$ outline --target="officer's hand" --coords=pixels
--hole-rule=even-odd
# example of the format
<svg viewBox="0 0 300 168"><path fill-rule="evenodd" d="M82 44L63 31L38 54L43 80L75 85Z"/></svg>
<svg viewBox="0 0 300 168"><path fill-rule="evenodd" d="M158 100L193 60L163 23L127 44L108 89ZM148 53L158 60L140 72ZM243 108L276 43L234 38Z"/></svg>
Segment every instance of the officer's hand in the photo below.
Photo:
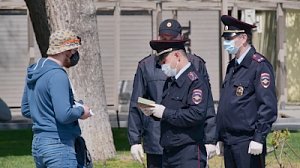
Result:
<svg viewBox="0 0 300 168"><path fill-rule="evenodd" d="M139 106L140 110L147 116L149 116L153 114L153 112L152 108L148 106L144 106L143 108L143 106Z"/></svg>
<svg viewBox="0 0 300 168"><path fill-rule="evenodd" d="M155 107L151 108L153 112L153 116L157 117L158 118L162 118L163 112L164 114L165 106L159 104L155 104Z"/></svg>
<svg viewBox="0 0 300 168"><path fill-rule="evenodd" d="M205 144L206 152L207 150L207 155L208 159L210 159L214 156L216 155L216 145L210 144Z"/></svg>
<svg viewBox="0 0 300 168"><path fill-rule="evenodd" d="M257 155L261 154L263 149L263 144L259 143L260 142L251 141L249 145L248 153L250 154Z"/></svg>
<svg viewBox="0 0 300 168"><path fill-rule="evenodd" d="M218 141L216 147L216 154L220 156L223 156L224 154L224 145L222 141Z"/></svg>
<svg viewBox="0 0 300 168"><path fill-rule="evenodd" d="M141 144L136 144L131 146L131 150L130 150L131 152L131 156L132 154L133 159L138 161L142 164L143 164L144 152Z"/></svg>

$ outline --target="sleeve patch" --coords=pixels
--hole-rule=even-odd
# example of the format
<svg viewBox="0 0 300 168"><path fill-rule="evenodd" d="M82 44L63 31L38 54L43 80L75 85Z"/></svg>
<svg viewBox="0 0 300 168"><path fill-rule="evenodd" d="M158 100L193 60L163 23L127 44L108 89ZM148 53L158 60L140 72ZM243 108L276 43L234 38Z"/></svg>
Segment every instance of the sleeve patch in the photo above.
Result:
<svg viewBox="0 0 300 168"><path fill-rule="evenodd" d="M202 91L201 89L194 89L192 93L192 102L196 104L198 104L202 102L202 96L203 98L202 94L203 96Z"/></svg>
<svg viewBox="0 0 300 168"><path fill-rule="evenodd" d="M189 71L188 76L191 81L195 81L194 80L198 79L198 77L195 72L190 72Z"/></svg>
<svg viewBox="0 0 300 168"><path fill-rule="evenodd" d="M261 84L264 88L268 88L270 84L270 74L268 73L262 73L260 79Z"/></svg>

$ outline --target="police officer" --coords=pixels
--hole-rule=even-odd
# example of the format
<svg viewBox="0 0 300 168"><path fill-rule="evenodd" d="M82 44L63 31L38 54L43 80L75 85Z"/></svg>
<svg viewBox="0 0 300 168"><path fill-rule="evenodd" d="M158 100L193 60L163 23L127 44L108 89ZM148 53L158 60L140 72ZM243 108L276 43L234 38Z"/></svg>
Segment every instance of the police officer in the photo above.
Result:
<svg viewBox="0 0 300 168"><path fill-rule="evenodd" d="M160 143L163 148L163 168L181 168L206 167L206 153L203 138L204 140L204 123L206 116L208 95L209 89L204 78L188 60L184 48L184 40L172 41L151 40L150 44L153 49L157 51L157 55L160 59L161 68L165 75L169 77L164 86L161 104L153 104L154 107L145 107L140 109L147 115L152 115L157 118L161 119L161 136Z"/></svg>
<svg viewBox="0 0 300 168"><path fill-rule="evenodd" d="M227 69L225 78L222 85L217 117L217 128L219 135L219 140L218 145L224 153L225 168L256 168L265 167L266 143L266 138L271 129L273 123L277 117L277 101L275 91L275 79L272 66L264 56L256 52L255 48L251 45L251 31L255 26L242 22L230 16L224 15L220 17L225 27L222 37L224 37L224 47L227 52L235 56L229 63Z"/></svg>
<svg viewBox="0 0 300 168"><path fill-rule="evenodd" d="M163 87L167 77L161 70L161 66L157 63L157 57L153 54L143 59L139 62L135 76L129 111L128 122L128 137L131 148L131 153L134 159L139 161L142 163L143 152L143 147L147 156L147 168L158 167L162 167L162 156L163 150L159 143L160 135L160 122L153 119L153 118L143 115L137 107L137 98L142 97L153 100L157 103L160 103L162 99L162 95ZM215 153L216 133L215 113L211 91L209 89L209 97L208 101L209 105L205 122L205 144L209 157L213 157ZM181 33L182 29L180 24L175 19L166 19L160 24L159 31L159 40L169 40L173 39L181 40L182 38ZM204 60L193 54L186 54L189 60L204 78L209 79ZM141 144L143 141L143 146Z"/></svg>

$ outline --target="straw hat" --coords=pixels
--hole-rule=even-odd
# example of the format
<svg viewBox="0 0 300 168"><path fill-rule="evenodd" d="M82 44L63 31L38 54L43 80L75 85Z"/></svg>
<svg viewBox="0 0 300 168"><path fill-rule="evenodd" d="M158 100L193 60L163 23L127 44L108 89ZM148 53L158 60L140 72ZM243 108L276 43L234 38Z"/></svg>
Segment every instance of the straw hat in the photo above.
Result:
<svg viewBox="0 0 300 168"><path fill-rule="evenodd" d="M80 39L73 31L69 30L58 30L51 34L49 42L49 47L47 51L47 55L52 55L56 54L69 50L77 48L81 45L81 41Z"/></svg>

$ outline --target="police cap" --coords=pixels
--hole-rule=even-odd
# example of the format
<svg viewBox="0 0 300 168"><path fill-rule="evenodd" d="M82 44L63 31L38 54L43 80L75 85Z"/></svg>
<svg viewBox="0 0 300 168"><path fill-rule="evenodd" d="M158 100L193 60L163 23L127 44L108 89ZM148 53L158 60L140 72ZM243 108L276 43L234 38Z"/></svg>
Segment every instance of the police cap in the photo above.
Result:
<svg viewBox="0 0 300 168"><path fill-rule="evenodd" d="M185 50L185 46L184 45L186 41L187 40L151 40L150 43L151 48L156 51L156 56L158 56L160 61L164 59L167 54L173 51L178 50Z"/></svg>
<svg viewBox="0 0 300 168"><path fill-rule="evenodd" d="M182 29L181 25L180 24L177 20L173 19L167 19L162 22L161 23L159 27L159 36L165 35L174 37L174 38L178 36L179 35L181 35Z"/></svg>
<svg viewBox="0 0 300 168"><path fill-rule="evenodd" d="M251 25L247 23L241 21L233 17L226 15L222 15L221 18L222 23L223 21L224 26L224 30L222 36L223 37L232 37L239 34L244 33L251 35L252 33L252 28L256 28L256 26L255 25Z"/></svg>

